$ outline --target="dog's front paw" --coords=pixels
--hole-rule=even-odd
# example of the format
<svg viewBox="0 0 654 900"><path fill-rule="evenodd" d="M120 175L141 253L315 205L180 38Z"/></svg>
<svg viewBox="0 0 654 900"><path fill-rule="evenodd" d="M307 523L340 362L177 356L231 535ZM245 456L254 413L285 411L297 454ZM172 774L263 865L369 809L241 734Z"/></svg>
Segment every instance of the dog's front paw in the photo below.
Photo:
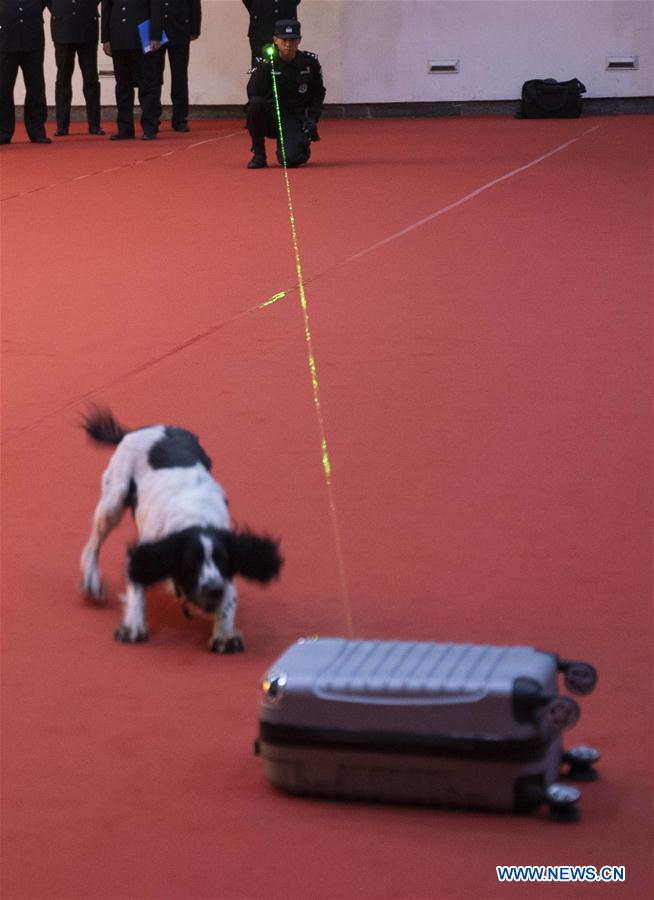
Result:
<svg viewBox="0 0 654 900"><path fill-rule="evenodd" d="M147 631L143 629L122 624L117 627L114 633L115 640L124 643L136 643L146 641L148 637Z"/></svg>
<svg viewBox="0 0 654 900"><path fill-rule="evenodd" d="M88 598L100 602L105 600L107 596L107 588L105 583L101 578L97 570L93 570L84 574L80 587L83 593Z"/></svg>
<svg viewBox="0 0 654 900"><path fill-rule="evenodd" d="M209 642L209 651L213 653L226 654L231 654L245 651L242 639L239 635L235 635L229 638L212 638Z"/></svg>

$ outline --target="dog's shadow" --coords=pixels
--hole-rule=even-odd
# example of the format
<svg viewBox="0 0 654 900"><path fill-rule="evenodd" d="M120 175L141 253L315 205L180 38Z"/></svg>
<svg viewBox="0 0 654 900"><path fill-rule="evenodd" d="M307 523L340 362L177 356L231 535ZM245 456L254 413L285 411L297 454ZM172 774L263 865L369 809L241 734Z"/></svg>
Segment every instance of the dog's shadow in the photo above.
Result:
<svg viewBox="0 0 654 900"><path fill-rule="evenodd" d="M163 585L148 589L146 597L146 617L148 632L148 644L202 647L206 649L213 628L213 616L202 612L194 607L188 607L186 613L180 600ZM104 610L113 620L113 629L117 628L122 621L123 607L120 597L120 591L112 586L104 600L100 601L84 598L84 602L88 606Z"/></svg>
<svg viewBox="0 0 654 900"><path fill-rule="evenodd" d="M213 628L213 616L206 614L192 606L185 609L180 600L163 588L149 590L147 601L147 618L150 643L162 646L170 643L178 647L189 646L206 648Z"/></svg>
<svg viewBox="0 0 654 900"><path fill-rule="evenodd" d="M200 649L208 653L208 644L213 628L213 615L203 613L190 604L185 615L181 601L163 584L148 589L146 596L146 613L148 632L147 642L135 646L177 649L194 654ZM237 622L237 629L243 633L248 658L260 658L262 669L290 643L311 630L300 626L280 633L271 632L268 625L262 626L260 619L260 602L253 595L250 599L246 588L238 599L246 601ZM83 605L103 611L111 635L122 621L123 607L120 599L121 585L112 584L105 599L99 602L83 596Z"/></svg>

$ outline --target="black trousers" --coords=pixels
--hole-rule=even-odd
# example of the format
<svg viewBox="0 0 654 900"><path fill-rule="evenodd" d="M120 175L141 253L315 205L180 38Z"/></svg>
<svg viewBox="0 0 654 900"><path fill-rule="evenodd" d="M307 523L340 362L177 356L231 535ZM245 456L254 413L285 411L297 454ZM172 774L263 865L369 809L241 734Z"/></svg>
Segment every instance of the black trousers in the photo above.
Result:
<svg viewBox="0 0 654 900"><path fill-rule="evenodd" d="M163 72L165 65L165 59L167 54L171 75L171 90L170 94L172 106L172 127L178 127L187 123L189 111L188 70L190 55L190 42L176 44L166 44L160 49L161 73L161 79L163 83Z"/></svg>
<svg viewBox="0 0 654 900"><path fill-rule="evenodd" d="M87 121L90 129L100 128L100 86L97 59L98 44L96 40L87 43L75 44L55 43L55 59L57 67L57 74L55 86L55 101L57 125L59 129L69 130L72 96L72 79L76 55L83 78L83 90L86 106Z"/></svg>
<svg viewBox="0 0 654 900"><path fill-rule="evenodd" d="M272 43L272 36L266 41L259 38L249 38L249 41L251 49L251 63L253 69L257 63L262 57L262 47Z"/></svg>
<svg viewBox="0 0 654 900"><path fill-rule="evenodd" d="M10 141L15 131L15 116L14 89L19 68L21 69L25 86L24 121L29 138L33 141L45 136L45 123L47 119L47 110L44 71L44 46L37 49L28 51L0 51L0 141L5 142Z"/></svg>
<svg viewBox="0 0 654 900"><path fill-rule="evenodd" d="M277 138L277 160L283 165L282 149L278 134L277 119L274 103L268 101L264 98L255 96L249 99L247 110L247 127L251 135L254 149L257 144L263 144L265 137L272 138ZM310 139L303 129L304 123L304 117L302 111L295 113L282 113L281 120L287 167L292 168L299 166L307 162L310 157Z"/></svg>
<svg viewBox="0 0 654 900"><path fill-rule="evenodd" d="M138 89L139 103L141 107L141 124L144 134L157 135L161 113L161 68L160 51L147 53L137 50L111 50L116 84L117 125L119 134L126 136L134 136L134 88Z"/></svg>

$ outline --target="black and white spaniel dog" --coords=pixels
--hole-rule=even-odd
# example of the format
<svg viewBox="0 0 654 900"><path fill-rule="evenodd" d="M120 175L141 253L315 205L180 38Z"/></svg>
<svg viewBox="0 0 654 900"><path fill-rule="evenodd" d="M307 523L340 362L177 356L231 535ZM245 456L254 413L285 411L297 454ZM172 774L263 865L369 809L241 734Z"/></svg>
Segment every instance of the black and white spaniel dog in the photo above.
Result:
<svg viewBox="0 0 654 900"><path fill-rule="evenodd" d="M278 575L283 561L276 541L247 531L232 531L225 492L210 474L211 462L194 434L181 428L159 425L130 430L121 426L110 411L93 407L82 420L82 427L95 442L117 446L102 479L102 493L94 515L91 535L81 555L82 588L87 596L101 600L106 592L98 567L100 547L113 528L118 525L126 508L132 508L139 541L128 549L127 578L123 623L114 631L117 641L136 642L147 639L144 589L162 580L171 580L179 597L216 616L209 647L212 652L231 653L243 650L242 638L235 629L237 598L234 576L238 575L265 584Z"/></svg>

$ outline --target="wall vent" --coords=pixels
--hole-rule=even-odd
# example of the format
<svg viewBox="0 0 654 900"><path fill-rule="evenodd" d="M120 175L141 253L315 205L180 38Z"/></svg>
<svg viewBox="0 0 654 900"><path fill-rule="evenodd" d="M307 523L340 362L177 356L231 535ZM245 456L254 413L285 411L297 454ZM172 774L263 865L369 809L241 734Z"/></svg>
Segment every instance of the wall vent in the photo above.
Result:
<svg viewBox="0 0 654 900"><path fill-rule="evenodd" d="M428 72L431 74L456 74L459 70L459 59L433 59L428 61Z"/></svg>
<svg viewBox="0 0 654 900"><path fill-rule="evenodd" d="M606 62L606 71L638 70L638 56L616 56L614 57L607 57Z"/></svg>

